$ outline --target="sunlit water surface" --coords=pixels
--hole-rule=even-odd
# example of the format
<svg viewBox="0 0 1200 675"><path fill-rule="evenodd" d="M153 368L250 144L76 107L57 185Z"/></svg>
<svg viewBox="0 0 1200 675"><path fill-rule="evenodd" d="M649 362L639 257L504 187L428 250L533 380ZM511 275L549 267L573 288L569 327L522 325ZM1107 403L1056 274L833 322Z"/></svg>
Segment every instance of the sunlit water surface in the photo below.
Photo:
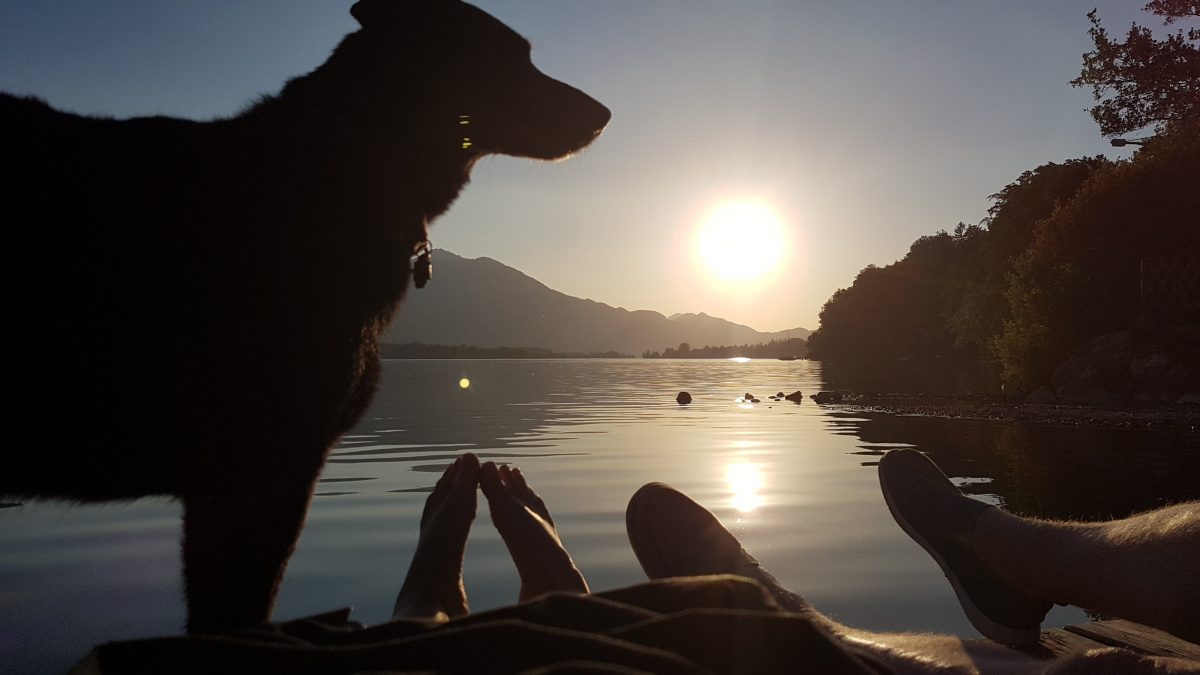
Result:
<svg viewBox="0 0 1200 675"><path fill-rule="evenodd" d="M519 465L550 507L563 539L594 589L605 589L645 580L625 537L623 513L629 496L646 481L667 481L709 507L781 581L841 622L870 629L939 631L976 636L935 563L895 525L880 495L874 463L890 447L919 447L970 491L1021 512L1058 517L1110 517L1200 495L1200 443L1195 432L1125 432L910 417L849 414L767 398L769 394L822 389L820 364L804 361L662 361L658 360L464 361L386 361L384 382L368 414L343 440L327 466L281 593L275 617L285 619L350 605L358 621L386 621L415 544L422 503L441 470L460 452ZM6 672L62 670L99 641L179 632L185 615L179 571L179 506L163 498L83 507L43 501L0 508L0 648ZM512 603L518 594L516 571L483 506L471 532L464 574L472 607L477 610ZM1062 625L1087 618L1077 609L1056 608L1046 625ZM690 391L696 401L683 407L673 400L680 389ZM746 392L760 397L758 405L737 401ZM53 438L29 451L52 451Z"/></svg>

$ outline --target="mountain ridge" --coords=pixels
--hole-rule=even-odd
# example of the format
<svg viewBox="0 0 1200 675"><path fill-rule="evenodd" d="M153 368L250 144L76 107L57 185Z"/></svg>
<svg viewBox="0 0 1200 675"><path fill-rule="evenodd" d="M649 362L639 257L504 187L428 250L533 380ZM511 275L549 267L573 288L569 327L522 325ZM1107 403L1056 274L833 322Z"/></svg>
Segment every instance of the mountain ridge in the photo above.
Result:
<svg viewBox="0 0 1200 675"><path fill-rule="evenodd" d="M486 347L529 347L580 353L614 351L637 355L649 350L659 350L686 342L695 346L755 344L792 337L807 338L811 331L803 328L767 333L704 313L675 313L669 317L652 310L631 310L590 299L567 295L516 269L490 257L466 258L440 248L434 253L435 277L424 289L410 289L397 315L382 337L385 344L421 343Z"/></svg>

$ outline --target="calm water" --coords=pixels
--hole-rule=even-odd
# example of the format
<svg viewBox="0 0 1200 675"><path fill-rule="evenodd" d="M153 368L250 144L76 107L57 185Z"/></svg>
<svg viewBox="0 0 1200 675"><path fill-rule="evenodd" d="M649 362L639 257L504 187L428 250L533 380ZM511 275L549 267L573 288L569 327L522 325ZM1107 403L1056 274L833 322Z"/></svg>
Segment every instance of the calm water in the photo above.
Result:
<svg viewBox="0 0 1200 675"><path fill-rule="evenodd" d="M519 465L550 506L566 544L594 589L604 589L644 580L624 534L624 504L637 487L654 479L671 483L710 507L782 581L839 621L872 629L940 631L975 636L936 565L896 527L880 496L874 464L887 448L917 446L980 497L1023 512L1058 517L1112 517L1171 501L1200 498L1200 433L1122 432L910 417L856 416L764 398L778 391L821 389L820 365L806 361L560 361L387 361L384 383L365 419L347 435L327 466L275 615L283 620L351 604L355 618L370 623L386 620L416 540L420 508L439 472L461 451ZM185 620L178 559L179 507L164 499L81 508L41 502L0 509L0 657L6 672L62 670L98 641L176 632ZM472 606L482 610L515 601L518 581L506 551L482 507L468 543L465 576ZM1077 609L1054 609L1047 624L1060 625L1084 619ZM697 399L688 407L675 405L674 393L685 388ZM754 406L735 401L745 391L764 400Z"/></svg>

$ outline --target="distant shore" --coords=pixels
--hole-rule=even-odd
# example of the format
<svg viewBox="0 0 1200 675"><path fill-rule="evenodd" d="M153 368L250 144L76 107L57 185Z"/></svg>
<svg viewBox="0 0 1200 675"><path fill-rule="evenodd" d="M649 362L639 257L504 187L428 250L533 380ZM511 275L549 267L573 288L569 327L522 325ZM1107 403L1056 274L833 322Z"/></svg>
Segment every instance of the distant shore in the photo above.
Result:
<svg viewBox="0 0 1200 675"><path fill-rule="evenodd" d="M842 394L842 402L827 404L823 407L854 412L911 415L957 419L984 419L1000 421L1015 421L1067 426L1085 426L1119 429L1141 429L1166 428L1200 432L1200 406L1181 404L1078 405L1025 403L996 396L980 395L942 396L923 394Z"/></svg>
<svg viewBox="0 0 1200 675"><path fill-rule="evenodd" d="M380 345L380 356L385 359L559 359L633 358L631 355L614 351L581 353L575 352L556 352L549 349L533 347L480 347L469 345L445 345L418 343L392 344L385 343Z"/></svg>

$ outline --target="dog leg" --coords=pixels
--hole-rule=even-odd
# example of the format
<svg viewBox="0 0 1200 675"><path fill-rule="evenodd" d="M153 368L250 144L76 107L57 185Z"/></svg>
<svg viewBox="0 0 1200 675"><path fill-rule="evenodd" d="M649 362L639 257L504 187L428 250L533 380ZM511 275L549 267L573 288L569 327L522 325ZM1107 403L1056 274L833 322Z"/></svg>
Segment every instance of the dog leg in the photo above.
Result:
<svg viewBox="0 0 1200 675"><path fill-rule="evenodd" d="M188 632L193 633L213 633L260 624L270 620L278 588L303 526L317 474L314 470L310 476L250 490L185 497L183 552L185 585L188 607Z"/></svg>

